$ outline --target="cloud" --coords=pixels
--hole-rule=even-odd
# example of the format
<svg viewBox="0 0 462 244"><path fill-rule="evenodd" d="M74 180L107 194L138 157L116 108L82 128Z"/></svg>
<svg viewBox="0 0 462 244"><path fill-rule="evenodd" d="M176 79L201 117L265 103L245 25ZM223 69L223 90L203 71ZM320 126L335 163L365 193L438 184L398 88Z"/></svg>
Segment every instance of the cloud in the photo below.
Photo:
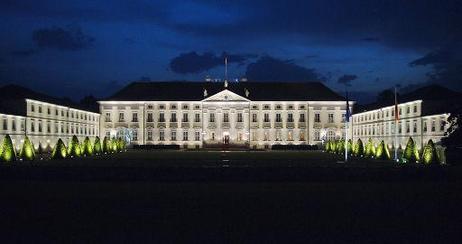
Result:
<svg viewBox="0 0 462 244"><path fill-rule="evenodd" d="M37 49L25 49L23 50L18 50L12 51L9 53L13 56L22 57L28 57L33 55L39 52L38 51Z"/></svg>
<svg viewBox="0 0 462 244"><path fill-rule="evenodd" d="M344 75L340 77L339 77L337 82L340 84L342 84L346 86L351 86L351 82L356 79L359 78L355 75L350 75L346 74Z"/></svg>
<svg viewBox="0 0 462 244"><path fill-rule="evenodd" d="M246 61L251 58L256 57L256 55L248 55L250 54L243 55L222 53L221 55L216 55L211 52L206 52L202 54L199 54L193 51L188 53L183 53L176 57L171 60L169 65L171 70L176 73L181 74L191 74L200 73L221 65L224 65L224 60L226 56L228 59L228 63L233 63L242 64Z"/></svg>
<svg viewBox="0 0 462 244"><path fill-rule="evenodd" d="M367 37L360 39L361 41L368 42L380 42L381 40L380 38L376 37Z"/></svg>
<svg viewBox="0 0 462 244"><path fill-rule="evenodd" d="M45 48L50 48L62 50L78 50L87 48L91 46L94 42L94 38L83 33L80 27L76 26L69 26L65 28L57 27L36 29L33 33L33 40L37 45L38 47Z"/></svg>
<svg viewBox="0 0 462 244"><path fill-rule="evenodd" d="M250 81L318 81L322 79L318 73L313 69L307 68L296 64L289 60L283 60L277 59L269 56L265 56L260 58L255 62L248 65L246 71L246 78Z"/></svg>

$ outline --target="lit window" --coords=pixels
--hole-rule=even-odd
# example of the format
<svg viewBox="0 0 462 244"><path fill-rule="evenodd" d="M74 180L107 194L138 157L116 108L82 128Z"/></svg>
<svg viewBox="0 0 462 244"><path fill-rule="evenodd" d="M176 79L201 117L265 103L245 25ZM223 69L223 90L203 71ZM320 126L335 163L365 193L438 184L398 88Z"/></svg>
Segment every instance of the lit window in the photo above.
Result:
<svg viewBox="0 0 462 244"><path fill-rule="evenodd" d="M188 131L183 131L183 141L188 141Z"/></svg>
<svg viewBox="0 0 462 244"><path fill-rule="evenodd" d="M318 123L321 122L320 118L320 114L319 113L315 113L314 121L315 120L314 122Z"/></svg>
<svg viewBox="0 0 462 244"><path fill-rule="evenodd" d="M243 118L242 113L238 113L237 122L243 122Z"/></svg>
<svg viewBox="0 0 462 244"><path fill-rule="evenodd" d="M264 115L264 122L270 122L269 115L270 114L266 113Z"/></svg>
<svg viewBox="0 0 462 244"><path fill-rule="evenodd" d="M333 113L329 113L328 116L328 123L334 123L334 114Z"/></svg>
<svg viewBox="0 0 462 244"><path fill-rule="evenodd" d="M228 113L224 113L223 116L223 122L229 122L229 117Z"/></svg>
<svg viewBox="0 0 462 244"><path fill-rule="evenodd" d="M195 121L193 122L200 122L200 114L196 113L195 116Z"/></svg>
<svg viewBox="0 0 462 244"><path fill-rule="evenodd" d="M215 114L213 113L212 112L209 116L209 122L214 123L215 121Z"/></svg>
<svg viewBox="0 0 462 244"><path fill-rule="evenodd" d="M160 131L159 134L159 141L164 141L165 139L164 131Z"/></svg>
<svg viewBox="0 0 462 244"><path fill-rule="evenodd" d="M132 116L132 122L138 122L138 114L137 113L133 113Z"/></svg>
<svg viewBox="0 0 462 244"><path fill-rule="evenodd" d="M257 114L252 114L252 122L257 122Z"/></svg>
<svg viewBox="0 0 462 244"><path fill-rule="evenodd" d="M195 141L200 141L200 133L201 132L197 131L195 133Z"/></svg>
<svg viewBox="0 0 462 244"><path fill-rule="evenodd" d="M119 113L119 122L124 122L124 113Z"/></svg>
<svg viewBox="0 0 462 244"><path fill-rule="evenodd" d="M171 134L171 141L176 141L176 131L172 131Z"/></svg>

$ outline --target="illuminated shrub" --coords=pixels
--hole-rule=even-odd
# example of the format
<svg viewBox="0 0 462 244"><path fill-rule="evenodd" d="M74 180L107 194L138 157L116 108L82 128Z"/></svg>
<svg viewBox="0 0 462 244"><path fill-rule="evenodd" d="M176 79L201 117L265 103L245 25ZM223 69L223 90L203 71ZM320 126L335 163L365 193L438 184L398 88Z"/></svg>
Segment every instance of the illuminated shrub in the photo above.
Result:
<svg viewBox="0 0 462 244"><path fill-rule="evenodd" d="M96 155L101 154L102 150L100 138L97 136L95 139L94 144L93 151Z"/></svg>
<svg viewBox="0 0 462 244"><path fill-rule="evenodd" d="M377 148L375 154L376 158L380 159L387 160L391 159L391 156L388 147L384 142L383 139Z"/></svg>
<svg viewBox="0 0 462 244"><path fill-rule="evenodd" d="M104 137L103 144L103 152L106 153L110 153L112 149L111 142L111 141L108 137Z"/></svg>
<svg viewBox="0 0 462 244"><path fill-rule="evenodd" d="M33 145L27 136L26 135L21 149L19 155L20 158L26 161L31 161L35 159L35 149Z"/></svg>
<svg viewBox="0 0 462 244"><path fill-rule="evenodd" d="M67 151L66 147L64 143L61 139L58 139L58 140L53 150L51 155L51 159L65 159L67 156Z"/></svg>
<svg viewBox="0 0 462 244"><path fill-rule="evenodd" d="M349 154L353 154L352 149L353 151L353 143L351 139L349 139L346 146L347 146L347 150Z"/></svg>
<svg viewBox="0 0 462 244"><path fill-rule="evenodd" d="M117 152L118 150L118 142L116 138L112 138L111 143L111 151L113 152Z"/></svg>
<svg viewBox="0 0 462 244"><path fill-rule="evenodd" d="M406 145L406 147L404 151L402 156L403 158L403 162L406 163L414 163L418 162L420 158L419 156L419 152L414 142L414 140L410 137Z"/></svg>
<svg viewBox="0 0 462 244"><path fill-rule="evenodd" d="M345 144L344 140L339 140L336 146L336 150L337 154L344 154L345 148Z"/></svg>
<svg viewBox="0 0 462 244"><path fill-rule="evenodd" d="M330 143L331 145L330 141L327 141L325 145L325 151L328 152L330 151Z"/></svg>
<svg viewBox="0 0 462 244"><path fill-rule="evenodd" d="M429 140L427 144L424 148L422 156L423 162L426 165L438 165L439 163L437 151L434 144L432 140Z"/></svg>
<svg viewBox="0 0 462 244"><path fill-rule="evenodd" d="M89 156L93 155L94 151L93 148L94 150L94 148L89 138L90 137L86 137L84 140L83 145L83 155Z"/></svg>
<svg viewBox="0 0 462 244"><path fill-rule="evenodd" d="M119 138L117 142L117 147L119 148L117 148L119 152L121 152L125 149L126 145L125 140L124 140L121 138Z"/></svg>
<svg viewBox="0 0 462 244"><path fill-rule="evenodd" d="M6 162L12 162L16 160L16 153L10 136L7 134L4 138L2 144L1 149L2 147L0 157L1 161Z"/></svg>
<svg viewBox="0 0 462 244"><path fill-rule="evenodd" d="M375 147L371 138L369 138L368 143L366 145L365 152L365 156L368 157L374 157L375 155Z"/></svg>
<svg viewBox="0 0 462 244"><path fill-rule="evenodd" d="M68 156L73 157L80 157L81 155L81 149L78 138L74 135L69 143L68 148Z"/></svg>
<svg viewBox="0 0 462 244"><path fill-rule="evenodd" d="M364 147L363 143L361 139L358 139L354 150L354 155L357 156L363 156L364 154Z"/></svg>

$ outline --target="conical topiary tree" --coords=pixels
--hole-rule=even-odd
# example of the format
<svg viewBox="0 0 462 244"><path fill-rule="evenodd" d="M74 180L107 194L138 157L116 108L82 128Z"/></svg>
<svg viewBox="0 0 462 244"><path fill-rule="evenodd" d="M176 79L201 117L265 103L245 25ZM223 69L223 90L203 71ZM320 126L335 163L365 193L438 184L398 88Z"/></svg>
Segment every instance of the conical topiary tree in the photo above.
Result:
<svg viewBox="0 0 462 244"><path fill-rule="evenodd" d="M117 142L117 148L118 146L117 150L120 152L122 152L125 148L126 144L124 139L120 138L119 138Z"/></svg>
<svg viewBox="0 0 462 244"><path fill-rule="evenodd" d="M68 156L66 147L64 143L61 139L58 139L58 140L53 150L51 155L51 159L64 159Z"/></svg>
<svg viewBox="0 0 462 244"><path fill-rule="evenodd" d="M101 154L102 150L100 138L97 135L94 142L94 146L93 150L96 155L97 155Z"/></svg>
<svg viewBox="0 0 462 244"><path fill-rule="evenodd" d="M356 146L354 151L354 155L359 157L364 155L364 146L362 140L359 138L357 141Z"/></svg>
<svg viewBox="0 0 462 244"><path fill-rule="evenodd" d="M337 154L344 154L345 150L345 143L343 139L342 139L338 141L336 151Z"/></svg>
<svg viewBox="0 0 462 244"><path fill-rule="evenodd" d="M88 156L89 156L93 155L94 151L93 150L94 148L91 142L91 141L88 136L84 139L83 146L83 155Z"/></svg>
<svg viewBox="0 0 462 244"><path fill-rule="evenodd" d="M1 157L3 148L3 144L4 143L0 143L0 160L1 162ZM3 142L3 140L1 141Z"/></svg>
<svg viewBox="0 0 462 244"><path fill-rule="evenodd" d="M114 136L114 138L112 138L111 143L111 152L117 152L118 150L117 140Z"/></svg>
<svg viewBox="0 0 462 244"><path fill-rule="evenodd" d="M103 152L106 153L110 153L112 149L111 142L111 141L108 137L104 137L103 144Z"/></svg>
<svg viewBox="0 0 462 244"><path fill-rule="evenodd" d="M414 163L418 162L420 157L419 156L418 150L416 146L412 137L410 137L406 145L406 147L402 156L403 158L403 162L408 163Z"/></svg>
<svg viewBox="0 0 462 244"><path fill-rule="evenodd" d="M365 152L365 156L368 157L374 157L375 155L375 147L371 138L369 138L367 143L366 145Z"/></svg>
<svg viewBox="0 0 462 244"><path fill-rule="evenodd" d="M349 139L346 145L347 147L348 154L351 155L353 154L353 147L354 147L353 143L351 139Z"/></svg>
<svg viewBox="0 0 462 244"><path fill-rule="evenodd" d="M376 150L376 154L375 155L377 159L380 159L387 160L391 159L391 156L388 147L384 142L383 139L380 144L378 146Z"/></svg>
<svg viewBox="0 0 462 244"><path fill-rule="evenodd" d="M325 145L325 152L329 152L330 150L330 141L327 141Z"/></svg>
<svg viewBox="0 0 462 244"><path fill-rule="evenodd" d="M424 147L422 156L423 162L426 165L439 165L439 161L437 151L435 146L432 140L429 140L426 146Z"/></svg>
<svg viewBox="0 0 462 244"><path fill-rule="evenodd" d="M79 141L76 135L74 135L69 143L68 148L68 152L67 152L70 157L80 157L81 155L81 148L79 142Z"/></svg>
<svg viewBox="0 0 462 244"><path fill-rule="evenodd" d="M23 160L27 161L31 161L35 159L35 149L33 145L27 136L25 136L23 144L19 154L19 157Z"/></svg>
<svg viewBox="0 0 462 244"><path fill-rule="evenodd" d="M2 148L0 157L1 161L6 162L12 162L16 160L16 154L15 149L12 142L11 137L7 134L4 138L2 144Z"/></svg>

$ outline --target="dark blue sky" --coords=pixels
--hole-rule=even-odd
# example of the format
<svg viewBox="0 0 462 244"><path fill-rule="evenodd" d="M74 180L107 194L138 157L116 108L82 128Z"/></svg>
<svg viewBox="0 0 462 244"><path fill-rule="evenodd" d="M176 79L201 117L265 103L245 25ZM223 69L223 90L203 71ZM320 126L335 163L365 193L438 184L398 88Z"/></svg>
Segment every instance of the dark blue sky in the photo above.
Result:
<svg viewBox="0 0 462 244"><path fill-rule="evenodd" d="M68 96L74 99L90 94L101 97L106 96L133 80L203 80L208 75L214 78L223 78L223 56L229 56L229 78L246 77L250 80L294 80L299 81L320 80L335 90L343 91L346 85L358 99L366 101L370 95L399 83L404 88L435 82L460 90L462 86L462 14L460 1L452 0L413 1L391 0L353 0L271 1L267 0L207 1L122 1L2 0L0 4L0 84L14 83L23 85L58 96Z"/></svg>

